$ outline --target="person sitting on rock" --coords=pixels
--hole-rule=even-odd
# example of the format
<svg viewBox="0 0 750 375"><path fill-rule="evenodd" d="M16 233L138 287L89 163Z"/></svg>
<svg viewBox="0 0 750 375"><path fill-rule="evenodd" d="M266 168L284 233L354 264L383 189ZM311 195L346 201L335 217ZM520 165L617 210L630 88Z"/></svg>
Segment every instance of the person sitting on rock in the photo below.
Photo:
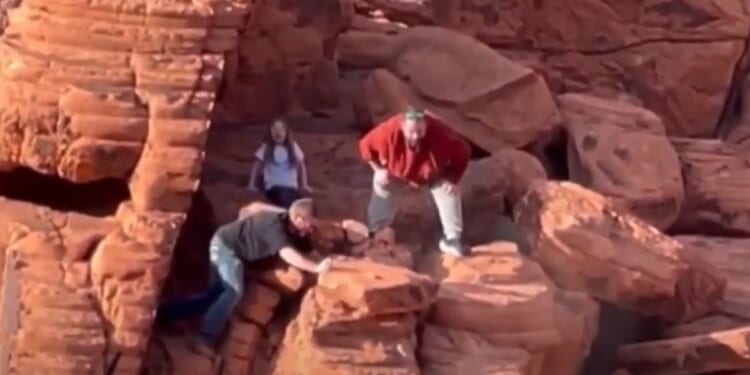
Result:
<svg viewBox="0 0 750 375"><path fill-rule="evenodd" d="M430 113L411 108L401 114L394 116L377 126L361 139L359 146L362 158L369 163L373 170L373 190L367 213L370 232L375 233L391 225L396 213L394 194L405 185L416 187L429 187L437 208L443 231L443 237L438 245L442 252L458 256L465 255L469 252L462 240L463 223L461 197L459 191L459 182L468 166L470 158L470 149L468 144L435 116Z"/></svg>
<svg viewBox="0 0 750 375"><path fill-rule="evenodd" d="M286 208L294 201L301 197L300 187L310 193L312 189L308 183L308 178L302 150L297 143L293 141L286 123L282 119L277 119L272 124L263 143L256 152L249 185L250 190L259 191L258 169L262 169L262 185L266 198L274 204Z"/></svg>
<svg viewBox="0 0 750 375"><path fill-rule="evenodd" d="M245 217L224 225L217 230L210 243L209 250L211 269L211 284L206 292L180 301L176 301L163 305L159 310L160 320L171 320L205 311L200 334L194 335L191 340L192 347L201 353L209 355L215 352L219 339L234 309L243 295L244 279L243 261L254 262L277 255L288 264L301 270L316 274L326 271L330 266L331 261L327 258L317 264L299 252L298 249L310 250L309 235L313 227L314 217L314 208L312 198L302 198L293 202L287 210L256 210Z"/></svg>

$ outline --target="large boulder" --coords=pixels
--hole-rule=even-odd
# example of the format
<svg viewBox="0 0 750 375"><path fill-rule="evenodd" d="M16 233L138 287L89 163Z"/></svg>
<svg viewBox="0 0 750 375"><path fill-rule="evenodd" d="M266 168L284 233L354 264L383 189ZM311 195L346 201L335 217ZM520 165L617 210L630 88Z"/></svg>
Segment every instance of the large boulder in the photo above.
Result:
<svg viewBox="0 0 750 375"><path fill-rule="evenodd" d="M532 257L540 262L552 279L562 287L573 290L585 291L596 297L616 305L632 309L646 315L651 315L674 321L684 321L703 316L715 307L725 290L726 282L718 271L689 254L680 243L668 237L634 216L618 211L609 199L572 182L537 182L515 209L515 218L532 249Z"/></svg>
<svg viewBox="0 0 750 375"><path fill-rule="evenodd" d="M569 174L571 180L607 196L619 207L634 214L659 229L667 229L677 220L684 196L683 182L679 160L665 133L663 123L652 111L621 101L607 100L580 94L565 94L557 97L568 135L568 146L567 150Z"/></svg>
<svg viewBox="0 0 750 375"><path fill-rule="evenodd" d="M440 282L437 298L427 318L427 324L422 334L422 344L419 351L424 371L431 374L469 373L504 369L508 374L541 375L548 374L573 375L577 373L596 334L598 305L583 294L559 291L547 278L539 265L520 254L516 245L509 242L494 242L472 248L472 257L460 258L438 254L426 256L420 268Z"/></svg>
<svg viewBox="0 0 750 375"><path fill-rule="evenodd" d="M530 61L545 71L551 86L556 92L599 92L614 96L624 94L632 96L664 119L668 134L683 136L713 136L732 83L734 70L745 48L750 15L742 0L689 1L656 0L647 3L635 2L603 2L596 0L577 0L562 4L558 2L519 2L456 0L416 2L408 0L364 0L392 19L411 24L437 25L462 31L521 61Z"/></svg>
<svg viewBox="0 0 750 375"><path fill-rule="evenodd" d="M373 64L386 70L376 71L365 83L366 103L374 102L370 111L369 125L397 112L406 104L423 106L443 117L454 130L481 148L491 153L506 147L523 147L547 136L559 126L560 118L554 101L543 79L531 69L515 63L470 37L447 29L435 27L414 27L398 33L394 36L378 39L380 53ZM354 37L343 35L342 42L350 56L341 55L342 61L360 61L364 57L353 45L361 41L363 32L357 31Z"/></svg>

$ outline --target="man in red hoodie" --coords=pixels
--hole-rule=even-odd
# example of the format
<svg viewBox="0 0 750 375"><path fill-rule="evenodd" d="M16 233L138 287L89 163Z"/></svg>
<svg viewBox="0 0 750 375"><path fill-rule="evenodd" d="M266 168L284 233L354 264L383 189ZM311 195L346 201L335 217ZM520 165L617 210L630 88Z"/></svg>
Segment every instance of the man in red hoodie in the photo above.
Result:
<svg viewBox="0 0 750 375"><path fill-rule="evenodd" d="M369 163L374 172L373 183L373 192L368 208L368 225L372 234L390 225L396 213L396 208L393 195L404 185L415 187L429 187L437 208L443 231L443 237L440 242L440 251L458 256L465 255L469 252L462 240L463 221L459 183L468 165L470 158L470 149L468 144L437 118L420 110L410 109L389 119L375 127L360 141L359 146L362 158Z"/></svg>

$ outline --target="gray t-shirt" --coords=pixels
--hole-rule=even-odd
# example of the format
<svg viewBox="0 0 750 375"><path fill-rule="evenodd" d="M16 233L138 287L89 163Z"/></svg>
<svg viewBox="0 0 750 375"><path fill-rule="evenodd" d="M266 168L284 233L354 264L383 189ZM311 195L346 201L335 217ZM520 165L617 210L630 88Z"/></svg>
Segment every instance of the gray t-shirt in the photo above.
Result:
<svg viewBox="0 0 750 375"><path fill-rule="evenodd" d="M275 186L288 187L297 189L299 184L298 181L298 169L296 165L292 165L289 161L289 153L286 146L281 145L273 145L272 160L266 160L264 164L263 175L265 189L269 189ZM304 155L301 149L296 142L292 142L292 148L296 157L297 162L300 163L304 160ZM259 161L263 161L266 156L266 149L267 145L264 144L256 151L255 156Z"/></svg>
<svg viewBox="0 0 750 375"><path fill-rule="evenodd" d="M292 247L298 249L305 250L309 249L309 241L307 237L297 235L291 231L287 215L282 213L264 211L255 213L245 218L223 225L217 230L216 234L226 246L232 249L244 261L255 261L275 255L284 247Z"/></svg>

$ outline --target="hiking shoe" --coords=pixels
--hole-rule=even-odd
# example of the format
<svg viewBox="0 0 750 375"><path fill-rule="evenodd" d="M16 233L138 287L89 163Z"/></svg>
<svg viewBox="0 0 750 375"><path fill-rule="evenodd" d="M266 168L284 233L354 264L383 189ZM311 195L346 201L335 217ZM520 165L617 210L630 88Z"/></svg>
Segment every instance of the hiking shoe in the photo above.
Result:
<svg viewBox="0 0 750 375"><path fill-rule="evenodd" d="M216 348L207 338L202 335L198 334L192 334L189 339L189 348L194 352L200 355L208 357L213 357L216 353Z"/></svg>
<svg viewBox="0 0 750 375"><path fill-rule="evenodd" d="M465 256L469 254L470 250L468 247L459 240L455 239L441 239L439 244L439 248L441 252L451 255L459 257Z"/></svg>

